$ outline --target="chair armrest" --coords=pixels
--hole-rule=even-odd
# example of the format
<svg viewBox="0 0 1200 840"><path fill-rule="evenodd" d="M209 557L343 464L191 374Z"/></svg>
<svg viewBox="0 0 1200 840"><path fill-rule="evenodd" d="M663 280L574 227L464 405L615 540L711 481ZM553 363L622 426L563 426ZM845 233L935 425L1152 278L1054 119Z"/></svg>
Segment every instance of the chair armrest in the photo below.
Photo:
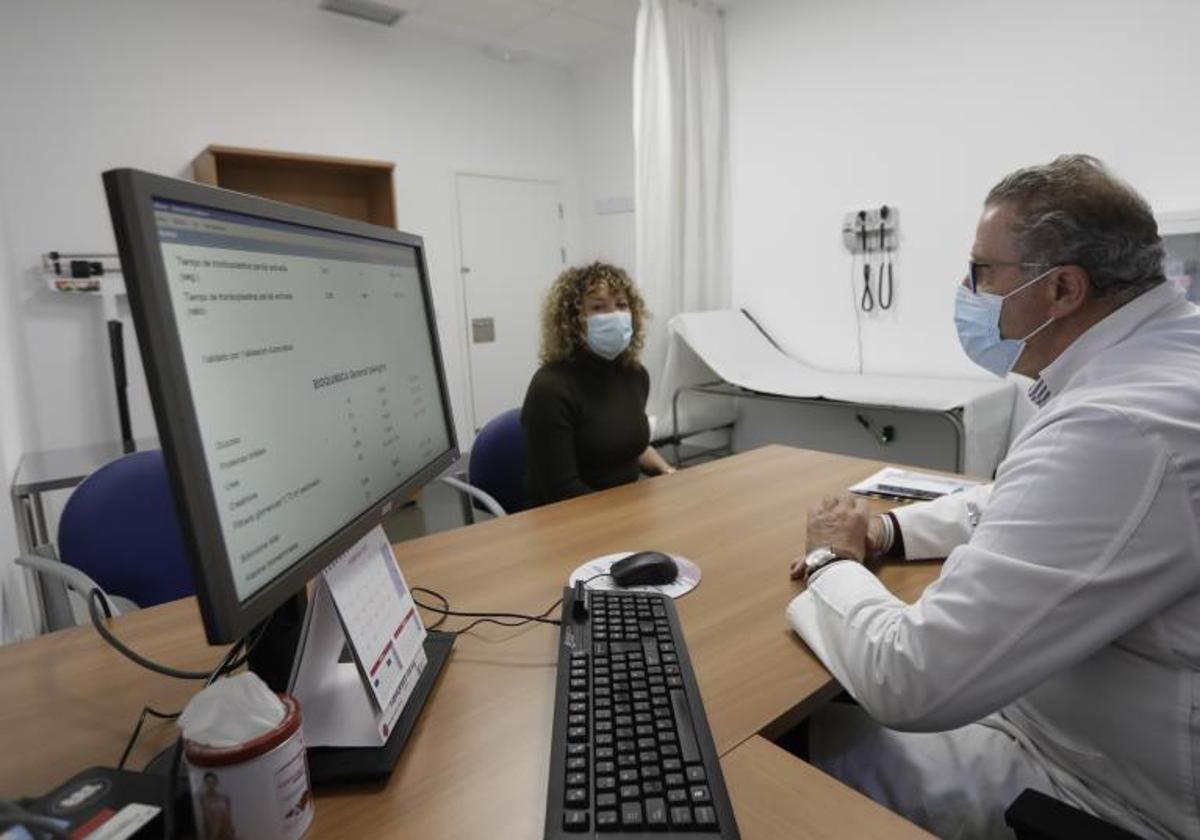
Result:
<svg viewBox="0 0 1200 840"><path fill-rule="evenodd" d="M96 582L83 572L61 561L48 559L40 556L26 554L16 556L15 562L19 565L33 570L37 573L57 580L78 593L87 600L92 589L100 590L102 599L106 602L112 615L118 615L127 611L120 608Z"/></svg>
<svg viewBox="0 0 1200 840"><path fill-rule="evenodd" d="M1005 811L1005 822L1014 832L1019 840L1074 840L1084 837L1094 840L1139 840L1136 835L1054 798L1027 787Z"/></svg>
<svg viewBox="0 0 1200 840"><path fill-rule="evenodd" d="M505 517L507 513L494 497L484 491L457 478L450 476L442 476L440 480L444 483L460 492L478 501L493 515L497 517Z"/></svg>

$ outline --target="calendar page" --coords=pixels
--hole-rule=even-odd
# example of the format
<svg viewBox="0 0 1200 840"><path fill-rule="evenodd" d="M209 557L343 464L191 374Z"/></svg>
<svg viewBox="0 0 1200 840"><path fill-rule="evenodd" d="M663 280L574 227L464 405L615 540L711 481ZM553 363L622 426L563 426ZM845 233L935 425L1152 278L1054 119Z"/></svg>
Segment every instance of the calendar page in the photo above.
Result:
<svg viewBox="0 0 1200 840"><path fill-rule="evenodd" d="M413 600L382 527L378 526L325 570L324 575L352 651L371 688L377 708L383 710L394 704L397 693L405 686L410 690L415 680L407 679L414 668L419 671L424 661L423 648L426 632Z"/></svg>

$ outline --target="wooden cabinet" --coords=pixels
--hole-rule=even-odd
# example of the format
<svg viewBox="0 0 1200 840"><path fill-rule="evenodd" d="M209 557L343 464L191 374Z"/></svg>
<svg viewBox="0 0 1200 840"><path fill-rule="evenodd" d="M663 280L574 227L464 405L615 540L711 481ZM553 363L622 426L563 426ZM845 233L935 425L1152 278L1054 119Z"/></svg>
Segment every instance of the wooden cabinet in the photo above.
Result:
<svg viewBox="0 0 1200 840"><path fill-rule="evenodd" d="M335 214L391 228L396 227L396 219L392 175L394 163L260 150L217 145L211 145L193 160L193 178L199 182Z"/></svg>

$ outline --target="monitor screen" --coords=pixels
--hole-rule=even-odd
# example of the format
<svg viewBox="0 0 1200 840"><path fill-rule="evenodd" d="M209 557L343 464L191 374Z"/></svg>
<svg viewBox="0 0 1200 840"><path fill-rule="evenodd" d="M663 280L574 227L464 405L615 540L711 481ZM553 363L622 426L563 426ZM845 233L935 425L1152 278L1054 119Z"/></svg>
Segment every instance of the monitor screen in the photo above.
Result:
<svg viewBox="0 0 1200 840"><path fill-rule="evenodd" d="M127 286L177 503L192 550L197 589L210 641L230 641L246 631L374 525L395 500L431 479L458 456L420 238L239 194L124 170L106 175Z"/></svg>

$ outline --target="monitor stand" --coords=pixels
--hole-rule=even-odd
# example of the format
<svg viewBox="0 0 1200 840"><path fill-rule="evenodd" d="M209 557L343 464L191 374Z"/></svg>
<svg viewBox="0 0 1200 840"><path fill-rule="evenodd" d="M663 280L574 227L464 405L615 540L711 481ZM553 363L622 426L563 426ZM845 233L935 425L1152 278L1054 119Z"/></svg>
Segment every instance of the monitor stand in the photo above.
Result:
<svg viewBox="0 0 1200 840"><path fill-rule="evenodd" d="M456 636L429 630L423 645L427 663L384 744L377 747L353 746L341 747L331 746L309 747L307 751L310 780L314 787L348 784L383 782L390 776L450 654ZM343 661L344 640L337 640L335 648L329 648L330 639L318 640L304 633L307 612L313 608L303 590L277 609L249 657L249 667L275 692L288 692L294 662L299 655L324 655L321 668L357 669L353 661ZM361 682L346 682L361 691ZM309 647L300 651L302 642Z"/></svg>

